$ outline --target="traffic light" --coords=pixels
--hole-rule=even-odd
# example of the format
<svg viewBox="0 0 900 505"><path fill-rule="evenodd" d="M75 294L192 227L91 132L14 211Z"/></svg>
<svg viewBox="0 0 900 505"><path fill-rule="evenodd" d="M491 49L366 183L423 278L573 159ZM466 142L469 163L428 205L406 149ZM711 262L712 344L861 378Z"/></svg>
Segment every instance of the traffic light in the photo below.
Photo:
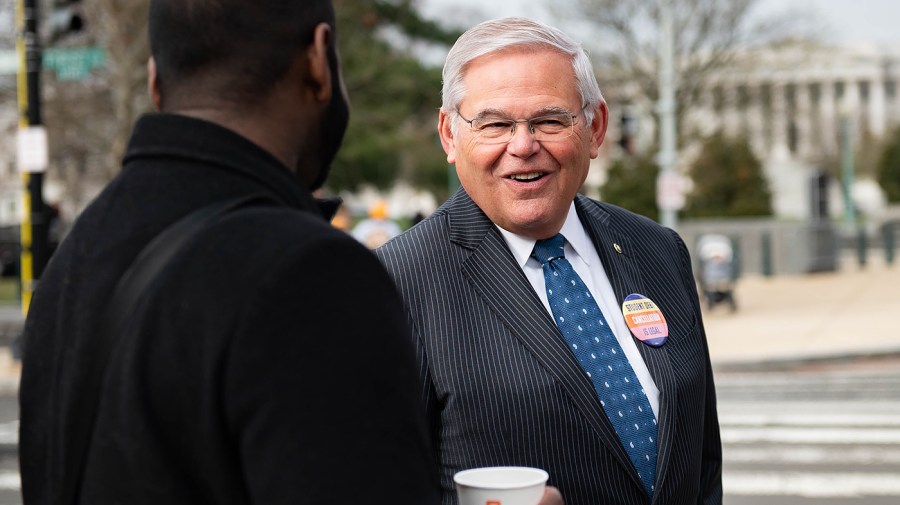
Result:
<svg viewBox="0 0 900 505"><path fill-rule="evenodd" d="M70 35L76 34L82 32L84 28L84 18L81 0L53 0L50 13L47 18L46 25L47 40L52 43Z"/></svg>
<svg viewBox="0 0 900 505"><path fill-rule="evenodd" d="M829 177L827 173L821 170L815 171L810 180L810 213L813 221L821 221L830 219L829 196Z"/></svg>
<svg viewBox="0 0 900 505"><path fill-rule="evenodd" d="M635 148L635 140L634 138L637 132L637 118L632 115L632 113L624 109L620 117L620 137L618 143L626 155L634 154Z"/></svg>

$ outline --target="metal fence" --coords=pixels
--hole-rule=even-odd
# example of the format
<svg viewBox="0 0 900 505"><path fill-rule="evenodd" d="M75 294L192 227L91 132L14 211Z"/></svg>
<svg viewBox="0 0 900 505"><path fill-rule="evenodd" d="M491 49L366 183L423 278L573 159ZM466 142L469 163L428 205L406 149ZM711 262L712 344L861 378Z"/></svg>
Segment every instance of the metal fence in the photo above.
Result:
<svg viewBox="0 0 900 505"><path fill-rule="evenodd" d="M731 239L735 253L735 260L738 274L785 275L837 270L841 246L840 236L835 226L829 221L803 222L785 222L768 219L711 219L707 220L687 220L679 223L678 231L685 241L693 257L697 258L696 246L702 236L708 234L722 234Z"/></svg>

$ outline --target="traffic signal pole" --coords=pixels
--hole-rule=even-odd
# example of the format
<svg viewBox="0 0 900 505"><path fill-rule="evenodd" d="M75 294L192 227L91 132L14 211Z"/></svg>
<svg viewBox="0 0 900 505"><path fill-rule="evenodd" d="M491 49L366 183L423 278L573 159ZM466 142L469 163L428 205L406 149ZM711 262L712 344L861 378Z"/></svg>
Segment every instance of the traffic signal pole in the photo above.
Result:
<svg viewBox="0 0 900 505"><path fill-rule="evenodd" d="M47 238L48 226L42 191L45 168L28 162L26 168L20 158L20 166L22 182L22 201L20 235L21 245L20 270L22 311L27 314L34 289L49 258ZM19 62L17 80L20 138L42 126L40 85L41 51L37 27L38 21L37 0L18 0L16 6L17 40L17 51ZM43 151L42 156L46 158L46 136L38 136L44 140L29 148ZM21 159L23 150L20 142L19 155Z"/></svg>
<svg viewBox="0 0 900 505"><path fill-rule="evenodd" d="M660 170L657 182L657 202L660 209L660 223L668 228L676 229L678 220L677 211L683 204L683 198L679 175L677 171L677 144L675 115L676 111L675 94L673 3L673 0L663 0L660 5L659 76L659 100L657 104L659 130L660 148L657 158Z"/></svg>

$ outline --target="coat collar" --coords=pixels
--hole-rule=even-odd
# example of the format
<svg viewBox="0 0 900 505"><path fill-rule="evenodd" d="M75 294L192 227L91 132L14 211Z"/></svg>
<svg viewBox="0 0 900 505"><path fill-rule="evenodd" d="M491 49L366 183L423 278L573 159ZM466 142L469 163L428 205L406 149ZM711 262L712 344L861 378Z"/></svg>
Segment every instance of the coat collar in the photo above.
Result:
<svg viewBox="0 0 900 505"><path fill-rule="evenodd" d="M261 190L287 205L316 213L332 213L337 207L333 202L322 204L316 201L297 175L266 150L239 134L218 124L197 118L176 114L152 113L141 116L136 123L124 156L123 166L126 171L131 160L168 158L202 162L217 169L246 178Z"/></svg>

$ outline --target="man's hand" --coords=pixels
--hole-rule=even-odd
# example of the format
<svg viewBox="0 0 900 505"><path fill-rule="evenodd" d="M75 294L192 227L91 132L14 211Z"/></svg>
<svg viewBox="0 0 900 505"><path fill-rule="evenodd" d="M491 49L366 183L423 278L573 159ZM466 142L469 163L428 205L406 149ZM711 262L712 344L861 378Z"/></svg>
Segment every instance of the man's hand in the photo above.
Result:
<svg viewBox="0 0 900 505"><path fill-rule="evenodd" d="M564 502L562 498L561 494L557 488L551 486L547 486L543 497L537 505L564 505Z"/></svg>

